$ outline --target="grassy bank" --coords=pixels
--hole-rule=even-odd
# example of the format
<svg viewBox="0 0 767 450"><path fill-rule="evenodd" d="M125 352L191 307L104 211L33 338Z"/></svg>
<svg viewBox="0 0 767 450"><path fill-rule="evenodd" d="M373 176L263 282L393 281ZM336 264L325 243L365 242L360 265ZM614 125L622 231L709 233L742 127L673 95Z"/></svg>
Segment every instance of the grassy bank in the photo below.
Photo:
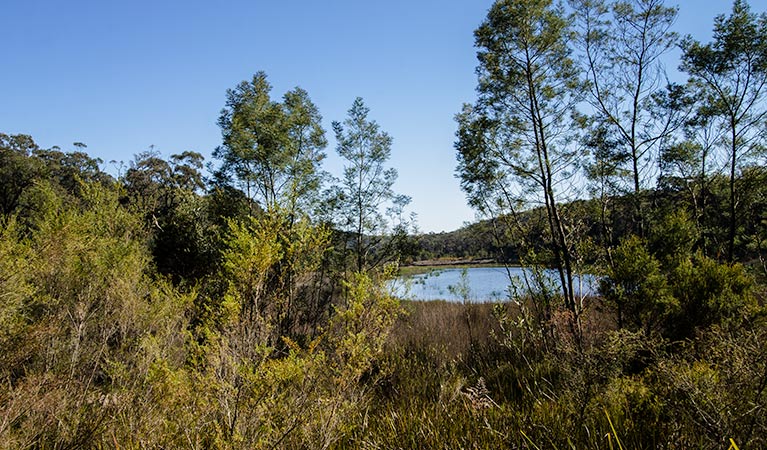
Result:
<svg viewBox="0 0 767 450"><path fill-rule="evenodd" d="M556 313L545 330L538 327L525 307L507 303L462 304L439 301L402 303L405 314L396 322L381 360L375 368L374 398L354 432L339 444L339 448L585 448L592 449L615 448L728 448L731 438L740 444L765 445L767 420L750 412L750 408L764 408L766 403L761 386L767 379L765 326L755 324L740 330L711 329L686 342L669 343L654 337L618 329L613 315L593 299L582 318L583 341L577 343L565 325L564 313Z"/></svg>

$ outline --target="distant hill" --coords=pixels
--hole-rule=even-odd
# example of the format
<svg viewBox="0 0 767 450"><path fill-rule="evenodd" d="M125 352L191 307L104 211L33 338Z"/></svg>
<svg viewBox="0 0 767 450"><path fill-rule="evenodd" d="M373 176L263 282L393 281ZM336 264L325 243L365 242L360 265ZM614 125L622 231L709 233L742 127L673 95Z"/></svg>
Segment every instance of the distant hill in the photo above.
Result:
<svg viewBox="0 0 767 450"><path fill-rule="evenodd" d="M481 221L467 225L457 230L446 232L421 234L415 237L416 245L415 261L428 261L437 266L440 262L453 261L461 261L480 260L484 262L515 262L518 258L511 245L499 245L499 237L503 235L503 229L505 225L496 219Z"/></svg>

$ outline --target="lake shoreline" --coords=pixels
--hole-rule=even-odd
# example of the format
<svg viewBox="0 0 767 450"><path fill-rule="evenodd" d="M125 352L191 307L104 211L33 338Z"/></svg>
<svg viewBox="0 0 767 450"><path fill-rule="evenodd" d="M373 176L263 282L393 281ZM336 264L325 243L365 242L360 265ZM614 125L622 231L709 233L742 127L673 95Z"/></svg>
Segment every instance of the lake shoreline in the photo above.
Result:
<svg viewBox="0 0 767 450"><path fill-rule="evenodd" d="M436 259L416 261L399 267L400 276L409 276L422 274L437 270L445 269L482 268L490 268L497 267L501 268L510 267L521 267L517 264L505 264L494 259L489 258L485 259Z"/></svg>
<svg viewBox="0 0 767 450"><path fill-rule="evenodd" d="M445 266L468 265L502 264L495 259L491 258L466 258L464 259L430 259L415 261L408 266Z"/></svg>

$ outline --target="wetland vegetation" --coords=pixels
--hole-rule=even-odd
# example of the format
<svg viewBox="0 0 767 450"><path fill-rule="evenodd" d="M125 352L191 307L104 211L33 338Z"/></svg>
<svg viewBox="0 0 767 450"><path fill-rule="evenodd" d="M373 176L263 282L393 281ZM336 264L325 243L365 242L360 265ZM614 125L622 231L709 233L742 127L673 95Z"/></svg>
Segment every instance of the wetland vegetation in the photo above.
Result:
<svg viewBox="0 0 767 450"><path fill-rule="evenodd" d="M545 448L610 449L765 448L767 440L767 19L740 0L715 20L710 44L679 37L673 30L677 9L658 0L570 0L566 8L549 0L497 0L474 34L478 53L478 99L457 114L457 173L469 202L486 219L451 233L413 235L414 223L404 212L410 198L393 190L398 171L389 166L392 138L378 125L362 99L353 100L346 118L332 123L338 157L345 162L343 173L328 175L322 167L327 141L318 108L301 87L275 98L262 71L228 91L218 121L223 138L206 170L202 154L142 152L113 175L78 142L70 149L39 147L31 136L0 134L0 448L238 449ZM411 265L422 260L494 261L528 268L495 302L469 302L474 288L460 275L452 290L461 301L412 301L395 298L388 284L406 264L411 275L427 268ZM684 84L670 83L662 59L679 47ZM577 290L577 280L586 273L598 277L594 293Z"/></svg>

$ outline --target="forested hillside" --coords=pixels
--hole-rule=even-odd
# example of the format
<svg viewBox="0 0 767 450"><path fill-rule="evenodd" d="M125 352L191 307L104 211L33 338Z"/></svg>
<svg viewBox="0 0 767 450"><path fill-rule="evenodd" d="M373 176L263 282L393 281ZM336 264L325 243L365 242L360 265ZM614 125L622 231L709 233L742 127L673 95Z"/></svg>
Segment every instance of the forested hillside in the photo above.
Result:
<svg viewBox="0 0 767 450"><path fill-rule="evenodd" d="M703 44L673 31L678 10L660 0L601 1L497 0L474 33L478 59L477 100L456 114L456 173L468 201L483 219L452 233L413 235L416 225L406 211L410 198L394 191L397 170L390 165L393 138L378 125L362 98L354 98L345 118L332 122L335 152L344 169L331 175L323 165L329 143L319 110L305 89L295 88L278 97L262 71L227 91L218 120L222 138L209 161L193 150L165 156L151 149L110 170L81 143L44 149L25 133L0 135L0 448L192 448L196 449L313 448L762 448L767 446L767 19L740 0L713 20L713 40ZM468 286L454 287L466 297L463 303L415 302L394 298L390 284L401 263L439 258L482 259L523 265L530 271L509 280L508 300L493 304L470 304ZM598 291L582 294L575 284L584 273L597 279ZM680 82L672 82L665 63L678 48Z"/></svg>

